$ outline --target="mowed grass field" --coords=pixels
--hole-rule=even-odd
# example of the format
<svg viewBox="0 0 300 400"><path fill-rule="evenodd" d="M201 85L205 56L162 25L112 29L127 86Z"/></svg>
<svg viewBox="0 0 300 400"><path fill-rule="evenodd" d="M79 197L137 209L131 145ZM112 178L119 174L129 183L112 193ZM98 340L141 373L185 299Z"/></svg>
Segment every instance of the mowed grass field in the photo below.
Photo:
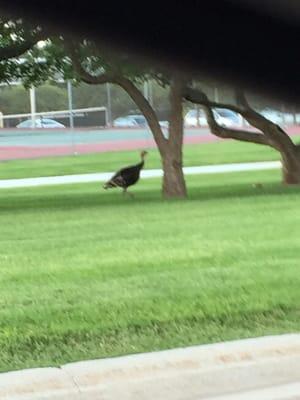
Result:
<svg viewBox="0 0 300 400"><path fill-rule="evenodd" d="M287 188L280 186L280 171L188 176L189 199L185 201L162 201L160 195L160 180L143 180L132 190L136 195L134 199L124 198L116 191L105 192L96 184L87 184L4 190L0 190L0 367L1 371L30 367L57 365L70 361L111 356L240 338L300 331L300 304L299 243L300 229L299 188ZM263 183L261 187L252 187L255 182Z"/></svg>
<svg viewBox="0 0 300 400"><path fill-rule="evenodd" d="M124 166L133 164L139 161L139 151L133 151L115 152L58 157L54 157L31 160L17 160L0 162L0 179L20 178L59 175L78 174L114 171ZM212 143L204 143L184 146L183 152L184 156L184 166L191 166L230 163L249 162L279 160L279 153L268 147L254 144L238 142L229 140ZM147 158L145 169L161 168L161 163L158 151L155 149L149 149L149 155Z"/></svg>

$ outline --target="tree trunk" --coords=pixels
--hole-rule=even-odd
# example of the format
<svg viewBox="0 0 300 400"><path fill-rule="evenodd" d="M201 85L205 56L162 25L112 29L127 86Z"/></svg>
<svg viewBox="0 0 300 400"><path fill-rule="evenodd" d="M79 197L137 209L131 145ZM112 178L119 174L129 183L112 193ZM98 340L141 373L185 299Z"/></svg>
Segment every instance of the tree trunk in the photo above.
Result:
<svg viewBox="0 0 300 400"><path fill-rule="evenodd" d="M294 148L289 150L288 152L282 152L281 150L282 162L282 167L283 183L289 185L299 185L300 183L300 156L298 148L295 145Z"/></svg>
<svg viewBox="0 0 300 400"><path fill-rule="evenodd" d="M182 168L182 151L184 130L183 125L182 91L182 79L175 73L170 85L170 90L169 97L170 103L169 134L168 143L162 154L162 162L164 175L163 176L163 182L162 191L165 198L177 197L178 198L185 198L187 195L186 185Z"/></svg>
<svg viewBox="0 0 300 400"><path fill-rule="evenodd" d="M162 160L164 176L163 174L163 196L166 198L176 197L179 198L186 198L187 194L184 176L182 168L182 158L181 154L177 155L172 152L169 149L168 154L164 154L164 159Z"/></svg>

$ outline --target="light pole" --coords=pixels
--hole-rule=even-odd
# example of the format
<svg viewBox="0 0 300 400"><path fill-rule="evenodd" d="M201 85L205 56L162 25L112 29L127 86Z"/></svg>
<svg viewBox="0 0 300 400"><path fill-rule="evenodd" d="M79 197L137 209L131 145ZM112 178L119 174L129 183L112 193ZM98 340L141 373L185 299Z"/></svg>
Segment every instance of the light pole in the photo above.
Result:
<svg viewBox="0 0 300 400"><path fill-rule="evenodd" d="M153 88L152 81L148 81L149 95L149 101L151 106L153 107Z"/></svg>
<svg viewBox="0 0 300 400"><path fill-rule="evenodd" d="M73 99L72 84L71 80L68 80L67 82L68 102L69 118L69 122L71 133L71 141L72 151L74 155L78 155L77 154L75 146L74 129L74 122L73 103Z"/></svg>
<svg viewBox="0 0 300 400"><path fill-rule="evenodd" d="M107 101L108 119L107 123L110 128L112 125L112 109L111 102L111 88L109 83L106 83L106 87Z"/></svg>
<svg viewBox="0 0 300 400"><path fill-rule="evenodd" d="M75 128L74 127L74 121L73 108L73 104L72 87L72 83L69 79L67 82L68 99L69 117L69 124L71 129Z"/></svg>
<svg viewBox="0 0 300 400"><path fill-rule="evenodd" d="M214 90L214 98L215 102L219 102L219 92L217 87L215 87Z"/></svg>
<svg viewBox="0 0 300 400"><path fill-rule="evenodd" d="M30 97L30 105L31 115L32 127L35 128L36 126L36 102L35 89L36 88L32 87L29 89Z"/></svg>
<svg viewBox="0 0 300 400"><path fill-rule="evenodd" d="M144 84L144 96L148 101L149 99L149 88L148 81L145 81Z"/></svg>

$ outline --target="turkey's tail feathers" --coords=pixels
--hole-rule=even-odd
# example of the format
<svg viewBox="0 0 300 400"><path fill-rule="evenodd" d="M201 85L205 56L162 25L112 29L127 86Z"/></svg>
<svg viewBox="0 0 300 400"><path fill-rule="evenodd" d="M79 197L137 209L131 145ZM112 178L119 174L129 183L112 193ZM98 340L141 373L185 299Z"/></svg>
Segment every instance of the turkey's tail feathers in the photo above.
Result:
<svg viewBox="0 0 300 400"><path fill-rule="evenodd" d="M120 187L124 187L126 186L126 182L124 180L121 176L116 176L118 177L114 177L108 181L103 185L103 188L106 189Z"/></svg>

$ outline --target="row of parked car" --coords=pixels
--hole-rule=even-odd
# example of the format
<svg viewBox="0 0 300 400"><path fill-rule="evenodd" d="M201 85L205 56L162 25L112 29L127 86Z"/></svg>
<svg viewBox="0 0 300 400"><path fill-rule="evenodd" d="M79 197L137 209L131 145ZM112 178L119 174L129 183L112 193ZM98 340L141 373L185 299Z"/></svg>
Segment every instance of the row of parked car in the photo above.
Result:
<svg viewBox="0 0 300 400"><path fill-rule="evenodd" d="M241 115L230 110L222 108L215 108L213 111L215 118L218 124L224 127L238 127L248 123L242 119ZM295 123L300 124L300 114L285 113L271 109L265 109L259 112L266 118L279 125L290 125ZM208 126L206 117L203 109L199 108L198 110L194 109L188 111L184 118L184 123L186 127L195 127L200 126L204 127ZM140 115L130 115L118 118L113 123L115 127L147 127L147 122L144 116ZM168 127L168 122L166 121L159 121L162 127Z"/></svg>
<svg viewBox="0 0 300 400"><path fill-rule="evenodd" d="M221 108L215 108L213 112L216 120L219 125L226 127L242 126L244 122L246 124L241 115L230 110ZM272 109L266 109L261 111L261 114L273 122L279 125L290 125L294 123L300 124L300 114L283 113ZM137 127L144 128L148 126L146 119L143 115L135 114L137 115L129 115L115 119L113 122L113 127L128 127L126 128ZM17 128L66 128L63 124L52 119L46 118L37 118L34 123L31 119L22 122L17 125ZM198 110L194 109L188 111L184 118L184 123L186 127L208 126L205 114L203 110L200 107ZM168 121L159 121L161 127L166 128L168 127Z"/></svg>
<svg viewBox="0 0 300 400"><path fill-rule="evenodd" d="M300 124L300 114L284 113L276 110L270 109L265 109L260 111L260 114L269 120L281 126L296 124ZM240 126L244 124L248 125L247 121L243 121L243 119L241 115L227 109L217 108L213 110L216 121L217 121L219 125L226 127ZM186 114L185 119L185 126L207 126L207 121L203 110L199 109L200 110L191 110ZM199 116L198 123L197 122L197 115Z"/></svg>
<svg viewBox="0 0 300 400"><path fill-rule="evenodd" d="M241 116L226 109L215 109L214 114L217 122L223 126L229 127L235 125L240 125L242 122ZM147 127L147 122L144 116L140 115L128 115L115 119L113 125L116 127ZM190 110L185 116L184 120L185 126L190 127L203 126L207 126L206 118L203 110L199 109L200 110ZM168 127L168 122L166 121L158 121L162 127ZM198 117L198 124L197 121L197 115Z"/></svg>

